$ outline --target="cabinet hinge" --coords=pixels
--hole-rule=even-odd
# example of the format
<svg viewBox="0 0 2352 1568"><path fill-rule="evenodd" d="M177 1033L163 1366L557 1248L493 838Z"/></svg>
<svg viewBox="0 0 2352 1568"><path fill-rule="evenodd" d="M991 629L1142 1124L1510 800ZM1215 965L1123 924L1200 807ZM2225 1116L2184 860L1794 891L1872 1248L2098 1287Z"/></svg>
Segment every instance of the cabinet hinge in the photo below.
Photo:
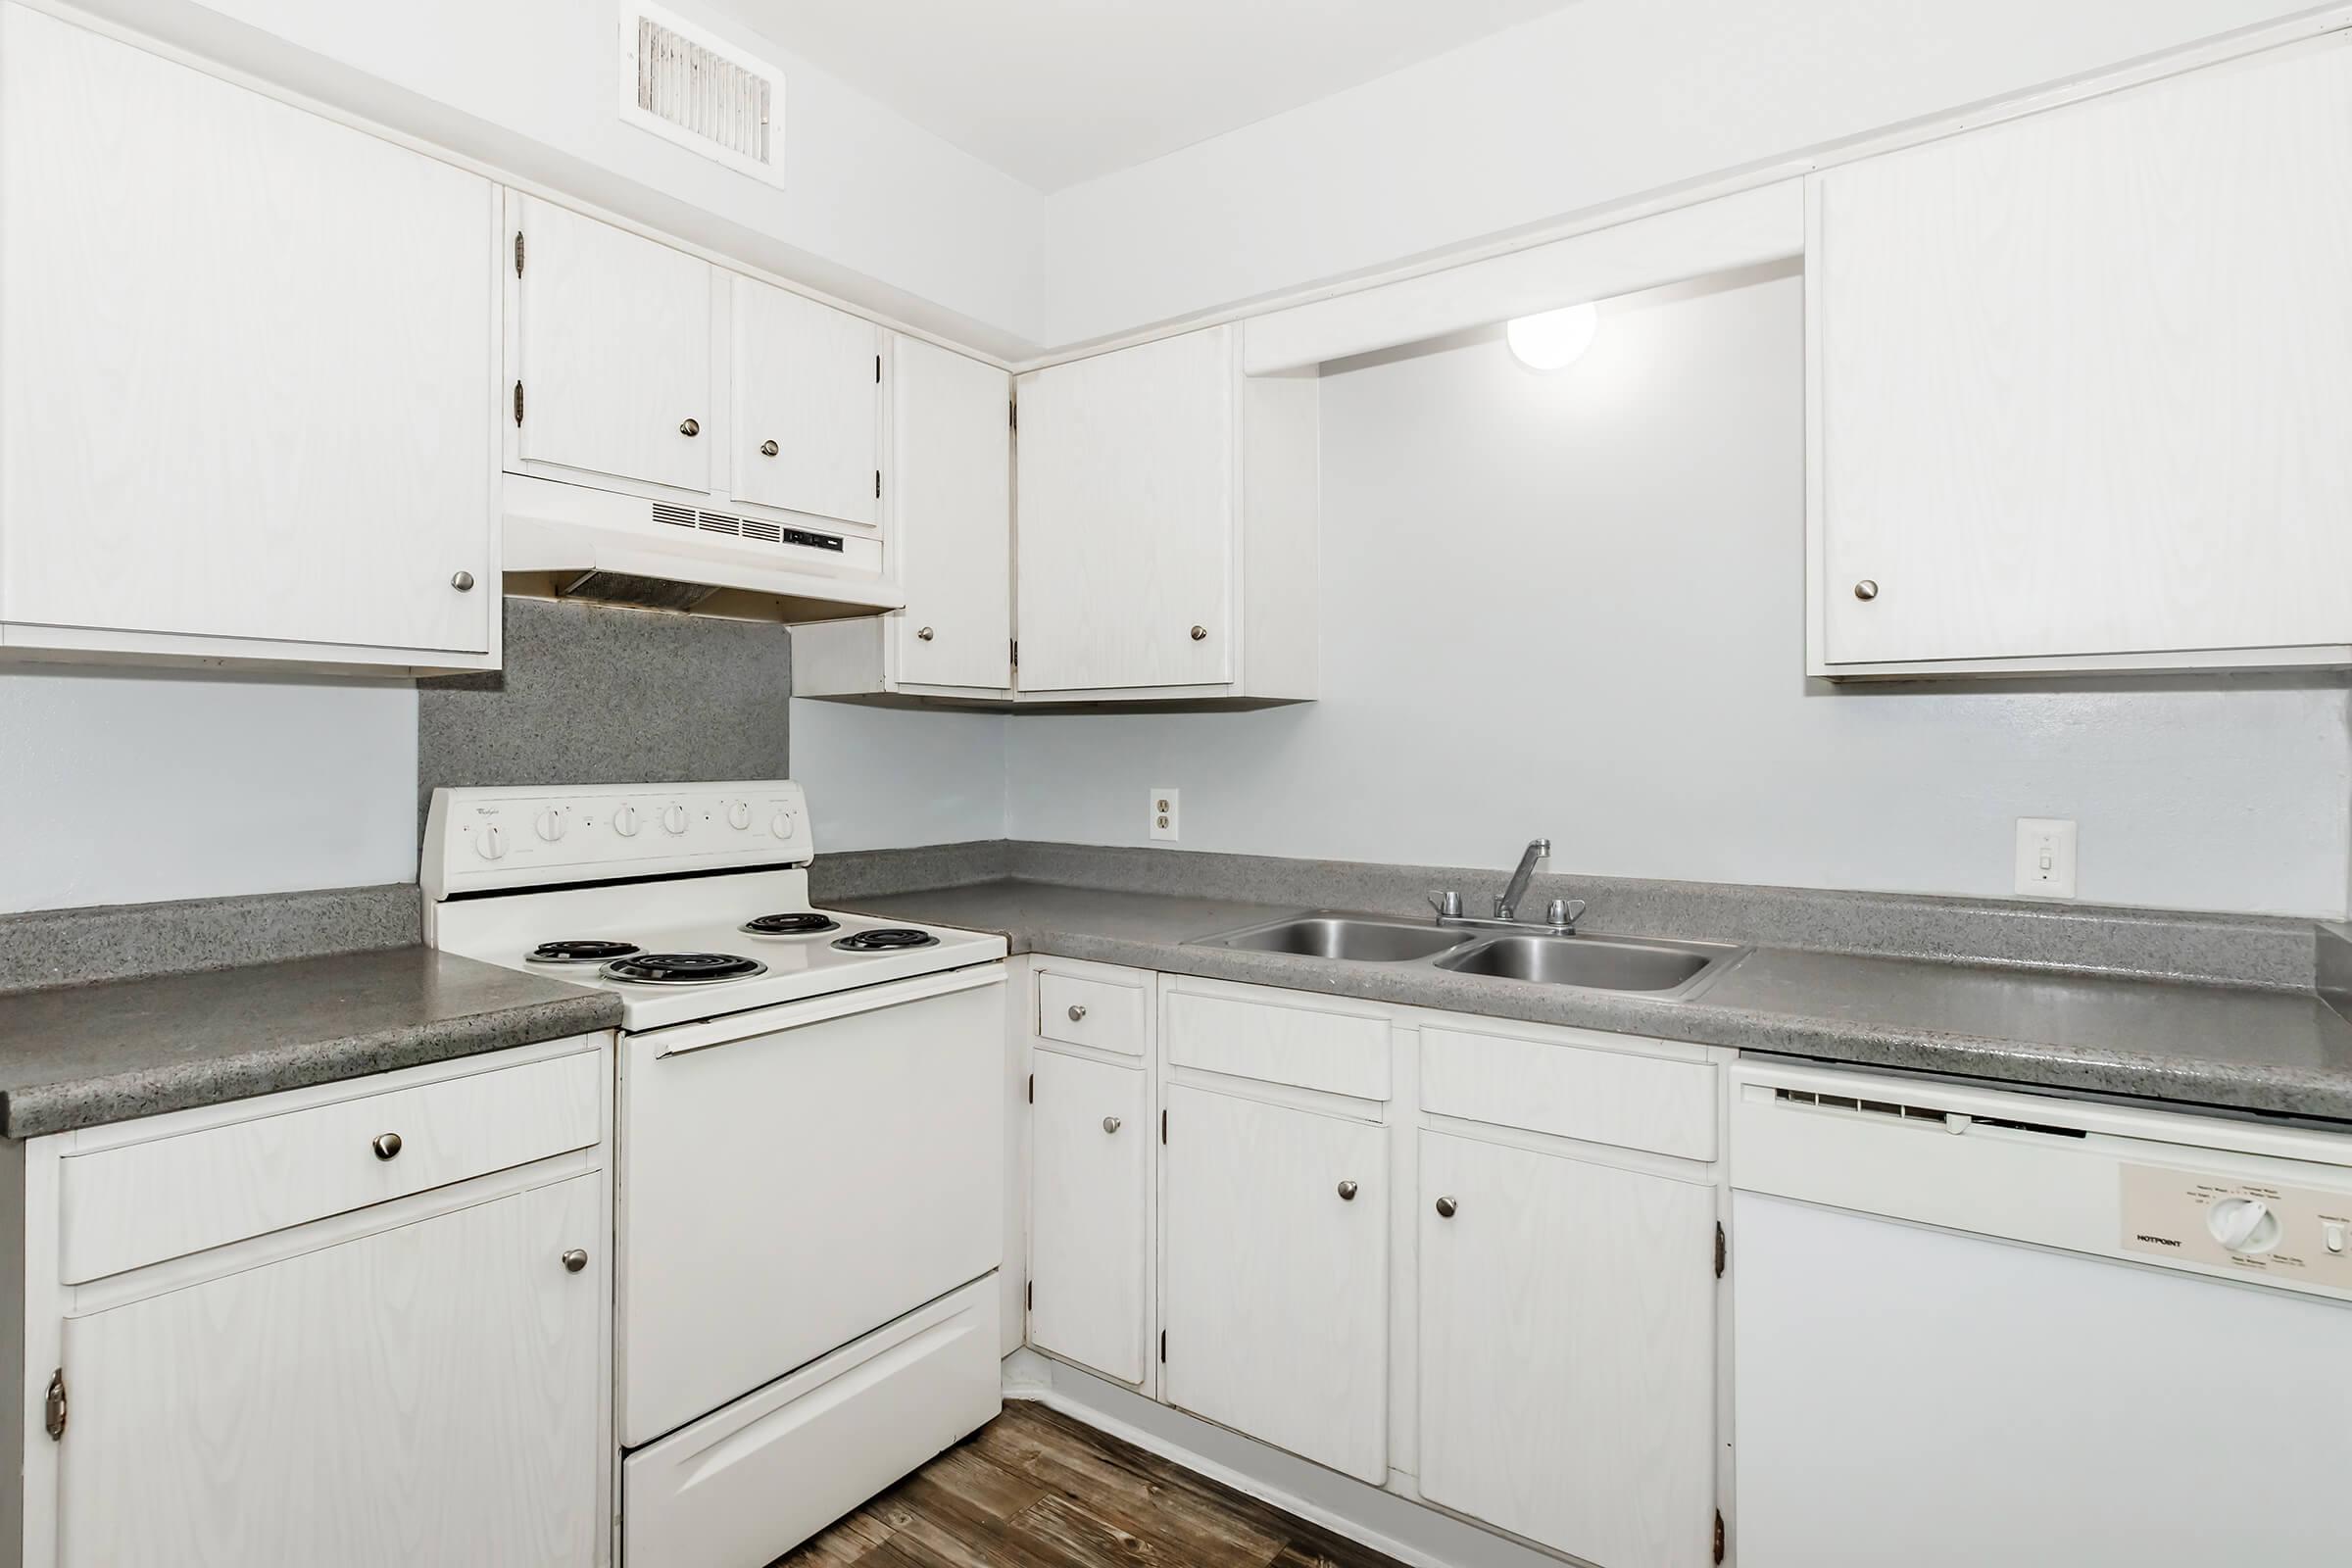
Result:
<svg viewBox="0 0 2352 1568"><path fill-rule="evenodd" d="M513 397L513 410L514 421L518 427L523 422L524 405L524 393L523 384L519 379L514 382Z"/></svg>
<svg viewBox="0 0 2352 1568"><path fill-rule="evenodd" d="M1025 1309L1034 1310L1034 1281L1029 1281L1025 1287Z"/></svg>
<svg viewBox="0 0 2352 1568"><path fill-rule="evenodd" d="M874 473L874 484L873 493L875 498L879 499L882 494L882 476L878 468Z"/></svg>
<svg viewBox="0 0 2352 1568"><path fill-rule="evenodd" d="M45 1404L45 1425L48 1436L54 1441L61 1441L68 1425L68 1395L62 1367L54 1372L47 1389Z"/></svg>
<svg viewBox="0 0 2352 1568"><path fill-rule="evenodd" d="M1160 1142L1165 1146L1168 1141L1168 1111L1163 1107L1160 1119Z"/></svg>
<svg viewBox="0 0 2352 1568"><path fill-rule="evenodd" d="M882 357L877 354L874 363L874 379L877 385L882 381Z"/></svg>
<svg viewBox="0 0 2352 1568"><path fill-rule="evenodd" d="M1717 1221L1715 1227L1713 1260L1713 1269L1716 1277L1721 1278L1725 1273L1728 1261L1728 1240L1722 1221Z"/></svg>
<svg viewBox="0 0 2352 1568"><path fill-rule="evenodd" d="M1017 432L1017 402L1008 402L1008 426Z"/></svg>
<svg viewBox="0 0 2352 1568"><path fill-rule="evenodd" d="M518 278L523 275L525 260L525 242L523 232L517 229L514 237L514 266L515 274Z"/></svg>
<svg viewBox="0 0 2352 1568"><path fill-rule="evenodd" d="M1725 1560L1726 1550L1726 1530L1724 1517L1718 1508L1714 1514L1712 1545L1712 1561L1720 1565Z"/></svg>
<svg viewBox="0 0 2352 1568"><path fill-rule="evenodd" d="M1035 1078L1033 1073L1028 1076L1027 1089L1027 1100L1029 1103L1034 1104L1035 1099Z"/></svg>
<svg viewBox="0 0 2352 1568"><path fill-rule="evenodd" d="M1013 639L1010 643L1010 662L1012 667L1017 669L1018 663L1018 646L1017 639Z"/></svg>
<svg viewBox="0 0 2352 1568"><path fill-rule="evenodd" d="M1163 1328L1158 1337L1158 1359L1163 1365L1167 1359L1167 1337L1166 1332Z"/></svg>

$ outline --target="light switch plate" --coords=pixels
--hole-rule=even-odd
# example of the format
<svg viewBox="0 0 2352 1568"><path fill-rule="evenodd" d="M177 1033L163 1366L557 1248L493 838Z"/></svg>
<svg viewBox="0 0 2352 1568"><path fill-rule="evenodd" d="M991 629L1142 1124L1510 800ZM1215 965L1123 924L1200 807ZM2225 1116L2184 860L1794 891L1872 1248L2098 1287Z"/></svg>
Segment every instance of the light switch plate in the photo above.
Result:
<svg viewBox="0 0 2352 1568"><path fill-rule="evenodd" d="M1179 794L1175 788L1155 788L1152 791L1149 835L1151 839L1173 841L1179 839Z"/></svg>
<svg viewBox="0 0 2352 1568"><path fill-rule="evenodd" d="M2057 899L2077 898L2077 859L2078 826L2074 819L2018 818L2016 830L2015 889L2022 896Z"/></svg>

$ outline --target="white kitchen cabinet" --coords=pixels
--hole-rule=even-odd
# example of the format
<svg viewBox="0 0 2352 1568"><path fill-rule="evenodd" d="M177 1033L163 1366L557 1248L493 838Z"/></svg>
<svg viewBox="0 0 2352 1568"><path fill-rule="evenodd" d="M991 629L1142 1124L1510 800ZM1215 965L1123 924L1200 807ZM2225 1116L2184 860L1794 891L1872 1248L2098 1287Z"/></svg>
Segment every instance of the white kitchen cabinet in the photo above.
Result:
<svg viewBox="0 0 2352 1568"><path fill-rule="evenodd" d="M118 657L241 659L430 670L495 665L498 644L496 192L483 178L40 12L9 4L0 11L0 648Z"/></svg>
<svg viewBox="0 0 2352 1568"><path fill-rule="evenodd" d="M2336 663L2352 653L2352 51L2337 34L1831 169L1811 178L1808 250L1810 669L1818 675Z"/></svg>
<svg viewBox="0 0 2352 1568"><path fill-rule="evenodd" d="M1605 1568L1699 1568L1713 1559L1715 1358L1714 1187L1424 1130L1420 1133L1418 1487L1426 1499Z"/></svg>
<svg viewBox="0 0 2352 1568"><path fill-rule="evenodd" d="M734 500L864 526L877 522L881 494L882 331L873 322L740 274L731 274L733 407L730 427Z"/></svg>
<svg viewBox="0 0 2352 1568"><path fill-rule="evenodd" d="M1152 1138L1146 1071L1038 1049L1032 1055L1028 1340L1045 1350L1133 1386L1147 1382L1149 1194Z"/></svg>
<svg viewBox="0 0 2352 1568"><path fill-rule="evenodd" d="M591 1172L66 1321L63 1341L70 1381L70 1427L58 1459L59 1562L74 1565L179 1562L376 1564L396 1568L426 1562L573 1565L594 1559L599 1536L601 1270L567 1271L564 1251L591 1249L602 1257L600 1174Z"/></svg>
<svg viewBox="0 0 2352 1568"><path fill-rule="evenodd" d="M1165 1092L1167 1134L1162 1157L1164 1396L1168 1403L1376 1485L1387 1479L1389 1242L1388 1133L1377 1124L1173 1084Z"/></svg>
<svg viewBox="0 0 2352 1568"><path fill-rule="evenodd" d="M1316 687L1318 468L1317 384L1312 377L1245 378L1240 371L1238 329L1225 325L1039 369L1019 377L1017 597L1020 693L1066 700L1080 693L1309 699Z"/></svg>
<svg viewBox="0 0 2352 1568"><path fill-rule="evenodd" d="M712 451L721 436L711 372L713 268L702 259L533 197L512 192L508 195L507 319L509 466L517 471L577 480L591 474L704 495L713 487Z"/></svg>

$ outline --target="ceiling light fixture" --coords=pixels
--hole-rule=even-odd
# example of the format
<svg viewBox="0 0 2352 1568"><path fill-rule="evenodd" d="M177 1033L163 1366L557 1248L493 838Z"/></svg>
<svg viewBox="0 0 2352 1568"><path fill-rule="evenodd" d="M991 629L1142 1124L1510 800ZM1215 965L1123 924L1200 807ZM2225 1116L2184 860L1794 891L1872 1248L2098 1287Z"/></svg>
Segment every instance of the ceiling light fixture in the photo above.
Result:
<svg viewBox="0 0 2352 1568"><path fill-rule="evenodd" d="M1514 357L1531 369L1553 372L1574 363L1589 349L1597 329L1597 307L1592 303L1585 303L1512 319L1506 325L1506 341Z"/></svg>

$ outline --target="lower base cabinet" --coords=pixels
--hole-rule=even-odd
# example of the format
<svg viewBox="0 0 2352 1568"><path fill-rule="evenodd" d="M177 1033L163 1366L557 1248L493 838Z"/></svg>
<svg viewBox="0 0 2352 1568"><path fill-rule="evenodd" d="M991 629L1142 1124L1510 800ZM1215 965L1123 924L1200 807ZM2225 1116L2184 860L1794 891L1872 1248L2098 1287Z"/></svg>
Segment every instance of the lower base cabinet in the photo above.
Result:
<svg viewBox="0 0 2352 1568"><path fill-rule="evenodd" d="M1419 1488L1426 1500L1608 1568L1700 1568L1714 1560L1715 1189L1703 1185L1427 1131L1420 1133Z"/></svg>
<svg viewBox="0 0 2352 1568"><path fill-rule="evenodd" d="M1389 1221L1387 1132L1381 1125L1179 1086L1166 1090L1168 1130L1162 1165L1164 1396L1173 1405L1376 1485L1387 1479Z"/></svg>
<svg viewBox="0 0 2352 1568"><path fill-rule="evenodd" d="M1033 1053L1028 1341L1044 1350L1133 1386L1144 1384L1149 1370L1145 1341L1151 1128L1148 1120L1146 1071L1041 1050Z"/></svg>
<svg viewBox="0 0 2352 1568"><path fill-rule="evenodd" d="M72 1432L59 1450L59 1561L72 1565L324 1563L409 1568L424 1563L573 1566L597 1560L601 1426L602 1184L594 1171L75 1318L63 1326ZM594 1248L599 1266L573 1269L565 1252Z"/></svg>

